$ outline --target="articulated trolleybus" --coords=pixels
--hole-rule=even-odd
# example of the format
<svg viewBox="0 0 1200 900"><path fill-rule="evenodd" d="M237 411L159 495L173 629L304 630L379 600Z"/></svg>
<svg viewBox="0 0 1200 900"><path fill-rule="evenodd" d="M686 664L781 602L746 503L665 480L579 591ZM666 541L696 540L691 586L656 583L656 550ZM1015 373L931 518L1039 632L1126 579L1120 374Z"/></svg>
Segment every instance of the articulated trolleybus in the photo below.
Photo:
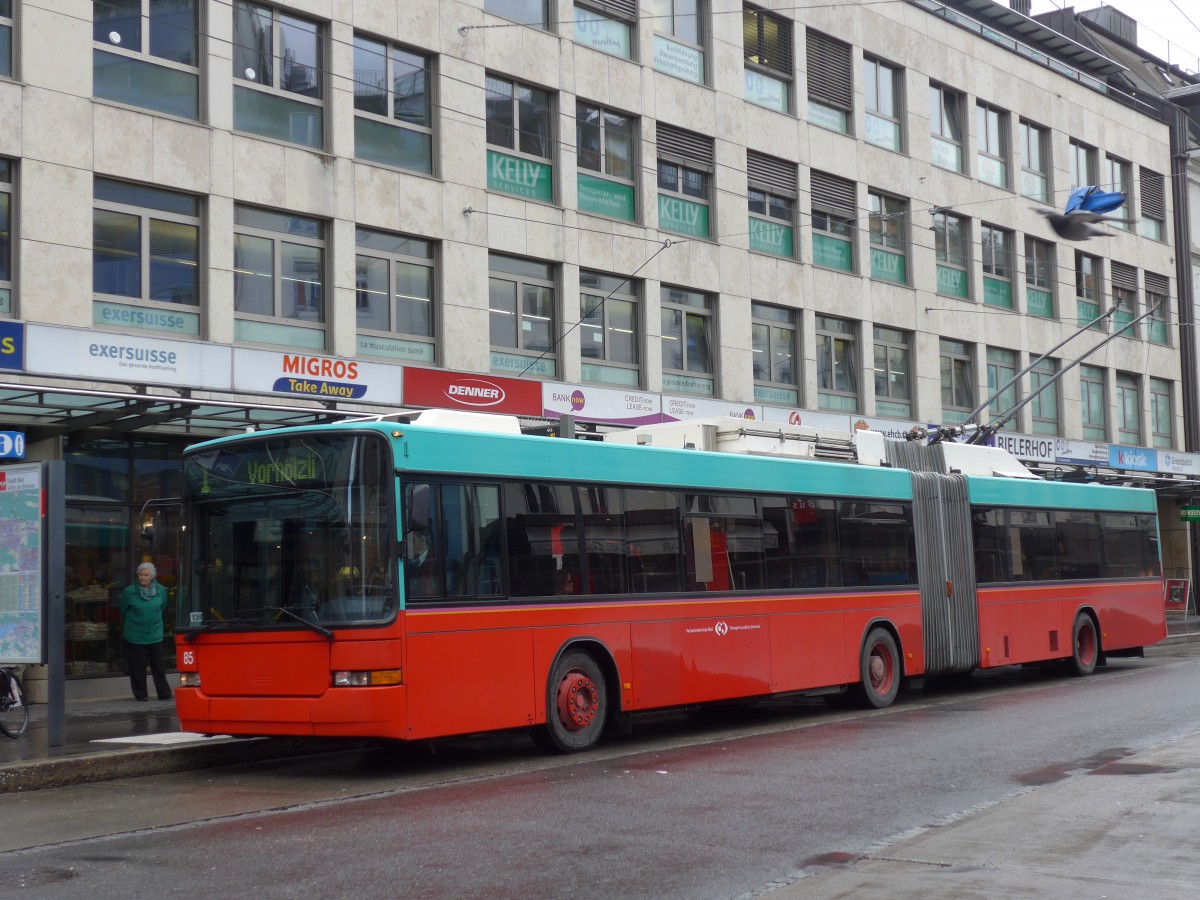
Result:
<svg viewBox="0 0 1200 900"><path fill-rule="evenodd" d="M524 727L546 748L568 753L593 747L606 724L640 711L786 693L853 697L870 708L890 705L905 678L1049 661L1082 676L1114 655L1134 655L1166 635L1154 494L1146 490L1042 481L999 448L893 442L868 431L854 436L721 419L650 426L589 441L522 435L515 418L429 410L410 421L366 420L237 436L194 445L185 456L185 552L178 635L178 713L183 729L204 733L378 737L411 740Z"/></svg>

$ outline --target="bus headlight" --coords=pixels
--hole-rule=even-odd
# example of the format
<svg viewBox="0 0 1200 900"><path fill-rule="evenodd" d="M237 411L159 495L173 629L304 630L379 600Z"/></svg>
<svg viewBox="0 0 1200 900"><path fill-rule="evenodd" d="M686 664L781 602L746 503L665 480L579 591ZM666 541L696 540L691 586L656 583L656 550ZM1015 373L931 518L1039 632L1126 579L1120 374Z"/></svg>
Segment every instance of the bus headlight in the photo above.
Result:
<svg viewBox="0 0 1200 900"><path fill-rule="evenodd" d="M368 686L397 685L402 683L402 672L399 668L390 670L364 671L334 671L333 676L333 685L339 687Z"/></svg>

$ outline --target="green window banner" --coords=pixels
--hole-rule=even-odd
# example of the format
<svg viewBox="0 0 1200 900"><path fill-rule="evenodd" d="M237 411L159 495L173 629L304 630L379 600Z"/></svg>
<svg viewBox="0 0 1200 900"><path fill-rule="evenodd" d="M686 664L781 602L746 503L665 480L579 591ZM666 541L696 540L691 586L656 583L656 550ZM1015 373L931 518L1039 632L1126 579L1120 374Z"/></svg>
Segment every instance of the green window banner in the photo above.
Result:
<svg viewBox="0 0 1200 900"><path fill-rule="evenodd" d="M556 361L552 358L526 356L515 354L492 351L491 356L491 372L515 375L523 374L532 376L551 377L556 376Z"/></svg>
<svg viewBox="0 0 1200 900"><path fill-rule="evenodd" d="M135 328L179 334L198 335L200 316L196 313L143 307L100 301L93 301L93 323L109 329Z"/></svg>
<svg viewBox="0 0 1200 900"><path fill-rule="evenodd" d="M1148 336L1150 341L1154 343L1165 345L1167 344L1167 332L1166 323L1160 320L1150 319L1148 326Z"/></svg>
<svg viewBox="0 0 1200 900"><path fill-rule="evenodd" d="M707 206L682 199L671 195L659 194L658 201L658 217L660 229L703 238L709 238L709 211Z"/></svg>
<svg viewBox="0 0 1200 900"><path fill-rule="evenodd" d="M551 165L512 156L493 150L487 150L488 189L549 203L553 201L553 170Z"/></svg>
<svg viewBox="0 0 1200 900"><path fill-rule="evenodd" d="M663 373L662 380L663 390L710 396L715 396L715 383L713 379L709 378L686 376Z"/></svg>
<svg viewBox="0 0 1200 900"><path fill-rule="evenodd" d="M748 220L749 226L749 248L753 251L789 258L793 257L793 230L791 226L787 226L751 216Z"/></svg>
<svg viewBox="0 0 1200 900"><path fill-rule="evenodd" d="M751 69L744 69L745 99L751 103L784 113L788 112L788 85L784 82Z"/></svg>
<svg viewBox="0 0 1200 900"><path fill-rule="evenodd" d="M813 264L819 266L835 269L847 272L853 272L853 251L851 242L820 234L814 232L812 244L813 248Z"/></svg>
<svg viewBox="0 0 1200 900"><path fill-rule="evenodd" d="M1010 282L991 278L984 276L983 283L984 303L986 305L1009 309L1013 309L1012 287Z"/></svg>
<svg viewBox="0 0 1200 900"><path fill-rule="evenodd" d="M592 11L575 6L575 41L588 47L626 59L630 58L630 28L627 24L613 20Z"/></svg>
<svg viewBox="0 0 1200 900"><path fill-rule="evenodd" d="M633 186L614 182L580 173L577 175L578 207L580 211L631 221L635 220L635 196Z"/></svg>
<svg viewBox="0 0 1200 900"><path fill-rule="evenodd" d="M795 406L798 402L798 390L761 385L754 385L754 398L756 402L778 405Z"/></svg>
<svg viewBox="0 0 1200 900"><path fill-rule="evenodd" d="M402 361L433 364L436 360L433 343L395 339L360 333L357 337L358 354L382 357Z"/></svg>
<svg viewBox="0 0 1200 900"><path fill-rule="evenodd" d="M848 118L846 112L810 100L808 107L808 121L812 124L835 131L848 134Z"/></svg>
<svg viewBox="0 0 1200 900"><path fill-rule="evenodd" d="M899 284L907 284L906 259L904 255L872 247L871 252L871 272L872 278Z"/></svg>
<svg viewBox="0 0 1200 900"><path fill-rule="evenodd" d="M964 270L938 265L936 269L937 293L965 299L969 296L969 288L967 274Z"/></svg>
<svg viewBox="0 0 1200 900"><path fill-rule="evenodd" d="M704 84L704 55L701 51L682 45L656 34L654 38L654 66L656 70L699 84Z"/></svg>
<svg viewBox="0 0 1200 900"><path fill-rule="evenodd" d="M1050 292L1027 286L1026 305L1027 314L1050 318L1054 316L1053 301L1053 296Z"/></svg>

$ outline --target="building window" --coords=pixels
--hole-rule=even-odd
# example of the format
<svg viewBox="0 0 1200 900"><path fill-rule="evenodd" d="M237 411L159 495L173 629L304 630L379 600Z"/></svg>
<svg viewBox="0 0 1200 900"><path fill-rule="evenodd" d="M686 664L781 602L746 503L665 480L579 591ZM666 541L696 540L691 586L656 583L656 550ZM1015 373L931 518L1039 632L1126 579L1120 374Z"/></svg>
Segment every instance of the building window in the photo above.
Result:
<svg viewBox="0 0 1200 900"><path fill-rule="evenodd" d="M968 270L970 238L968 219L945 212L934 212L933 217L933 229L935 233L936 279L938 294L965 299L969 298L969 281Z"/></svg>
<svg viewBox="0 0 1200 900"><path fill-rule="evenodd" d="M635 28L638 14L637 0L576 0L574 7L575 42L612 55L627 59L633 58Z"/></svg>
<svg viewBox="0 0 1200 900"><path fill-rule="evenodd" d="M1131 168L1129 163L1107 154L1105 160L1105 171L1102 188L1106 191L1122 193L1126 195L1128 205L1131 197ZM1131 226L1122 220L1116 215L1111 223L1114 227L1129 231Z"/></svg>
<svg viewBox="0 0 1200 900"><path fill-rule="evenodd" d="M234 11L233 71L234 79L234 126L237 130L318 149L324 147L324 25L245 0L236 0Z"/></svg>
<svg viewBox="0 0 1200 900"><path fill-rule="evenodd" d="M1011 231L988 225L981 225L981 253L982 259L984 304L1009 310L1013 308L1012 278L1013 274L1013 252L1014 236Z"/></svg>
<svg viewBox="0 0 1200 900"><path fill-rule="evenodd" d="M795 257L794 233L797 188L795 164L747 150L749 250L787 258Z"/></svg>
<svg viewBox="0 0 1200 900"><path fill-rule="evenodd" d="M931 159L934 165L957 172L963 172L963 152L964 144L962 122L963 95L941 85L931 84L929 89L932 144L932 152Z"/></svg>
<svg viewBox="0 0 1200 900"><path fill-rule="evenodd" d="M868 195L869 227L871 246L871 278L902 284L908 284L906 265L907 235L906 225L908 205L907 201L871 190Z"/></svg>
<svg viewBox="0 0 1200 900"><path fill-rule="evenodd" d="M854 243L856 212L855 183L841 178L812 170L810 174L812 200L811 217L813 261L815 265L847 272L855 272Z"/></svg>
<svg viewBox="0 0 1200 900"><path fill-rule="evenodd" d="M1103 299L1102 282L1102 259L1076 250L1075 254L1076 272L1076 288L1078 324L1082 327L1099 316ZM1106 330L1106 323L1101 321L1092 326L1098 330Z"/></svg>
<svg viewBox="0 0 1200 900"><path fill-rule="evenodd" d="M791 86L794 68L793 53L792 21L747 5L743 11L743 30L745 97L750 102L784 113L791 111Z"/></svg>
<svg viewBox="0 0 1200 900"><path fill-rule="evenodd" d="M658 164L658 227L663 230L703 238L710 238L710 211L712 175L714 164L713 139L660 123L657 128Z"/></svg>
<svg viewBox="0 0 1200 900"><path fill-rule="evenodd" d="M858 364L856 341L856 325L851 321L817 314L815 319L818 393L818 405L820 409L854 412L859 412L858 389Z"/></svg>
<svg viewBox="0 0 1200 900"><path fill-rule="evenodd" d="M1008 136L1008 113L984 103L978 103L976 107L977 143L977 176L980 180L998 187L1004 188L1008 187L1007 166L1009 141Z"/></svg>
<svg viewBox="0 0 1200 900"><path fill-rule="evenodd" d="M0 315L12 315L14 310L12 297L13 283L12 257L11 253L13 228L13 196L14 164L8 159L0 158Z"/></svg>
<svg viewBox="0 0 1200 900"><path fill-rule="evenodd" d="M1160 242L1165 240L1165 221L1166 217L1165 204L1164 179L1161 174L1139 166L1140 204L1141 213L1140 230L1143 236Z"/></svg>
<svg viewBox="0 0 1200 900"><path fill-rule="evenodd" d="M546 0L485 0L484 7L487 12L527 25L543 29L549 31L549 21Z"/></svg>
<svg viewBox="0 0 1200 900"><path fill-rule="evenodd" d="M873 326L874 348L875 411L877 415L906 419L912 417L911 386L911 338L908 332L879 326Z"/></svg>
<svg viewBox="0 0 1200 900"><path fill-rule="evenodd" d="M357 35L354 39L354 60L355 156L361 159L428 174L433 172L432 70L430 57Z"/></svg>
<svg viewBox="0 0 1200 900"><path fill-rule="evenodd" d="M399 361L436 364L435 243L427 240L362 228L356 231L356 286L357 352L362 355L377 356Z"/></svg>
<svg viewBox="0 0 1200 900"><path fill-rule="evenodd" d="M489 74L486 78L485 107L487 155L488 189L549 203L554 201L553 168L553 114L551 92Z"/></svg>
<svg viewBox="0 0 1200 900"><path fill-rule="evenodd" d="M1169 278L1155 273L1144 272L1145 283L1146 309L1152 312L1147 320L1147 332L1150 342L1165 346L1169 344L1169 307L1168 303L1169 289Z"/></svg>
<svg viewBox="0 0 1200 900"><path fill-rule="evenodd" d="M325 347L326 291L325 253L326 247L326 223L321 220L238 205L235 209L234 260L234 290L235 338L249 342L285 345L322 351Z"/></svg>
<svg viewBox="0 0 1200 900"><path fill-rule="evenodd" d="M752 327L752 357L755 401L787 406L799 406L797 359L797 334L796 313L791 310L751 301Z"/></svg>
<svg viewBox="0 0 1200 900"><path fill-rule="evenodd" d="M1021 193L1025 196L1044 202L1049 202L1050 197L1049 160L1050 138L1047 130L1024 120L1020 120Z"/></svg>
<svg viewBox="0 0 1200 900"><path fill-rule="evenodd" d="M1033 432L1037 434L1059 435L1058 399L1059 387L1057 380L1058 366L1057 360L1046 358L1034 365L1030 371L1030 386L1032 398L1030 402Z"/></svg>
<svg viewBox="0 0 1200 900"><path fill-rule="evenodd" d="M1080 365L1082 423L1082 435L1085 440L1102 441L1107 440L1107 428L1106 415L1107 405L1104 381L1104 372L1103 368L1087 365Z"/></svg>
<svg viewBox="0 0 1200 900"><path fill-rule="evenodd" d="M94 181L93 260L94 324L112 327L131 327L193 335L200 333L198 312L187 311L200 307L200 201L191 195L96 177Z"/></svg>
<svg viewBox="0 0 1200 900"><path fill-rule="evenodd" d="M974 377L972 354L970 345L959 341L940 339L940 371L942 420L944 424L956 424L964 422L975 406Z"/></svg>
<svg viewBox="0 0 1200 900"><path fill-rule="evenodd" d="M580 272L580 333L583 382L637 387L641 385L640 351L641 339L639 285L629 279L584 270Z"/></svg>
<svg viewBox="0 0 1200 900"><path fill-rule="evenodd" d="M580 211L630 221L637 221L637 156L636 119L585 101L578 101L576 118L578 207Z"/></svg>
<svg viewBox="0 0 1200 900"><path fill-rule="evenodd" d="M1001 391L1001 387L1013 379L1018 370L1016 351L992 347L987 347L987 381L988 395L991 399L988 409L991 415L998 417L1008 413L1019 401L1018 383L1016 379Z"/></svg>
<svg viewBox="0 0 1200 900"><path fill-rule="evenodd" d="M649 0L645 11L652 19L654 33L654 69L701 85L706 81L706 53L707 35L705 26L706 0Z"/></svg>
<svg viewBox="0 0 1200 900"><path fill-rule="evenodd" d="M557 377L556 349L555 269L551 264L492 253L489 257L489 289L491 368L495 373Z"/></svg>
<svg viewBox="0 0 1200 900"><path fill-rule="evenodd" d="M663 390L676 392L715 396L714 316L712 295L663 285L661 289L661 307L660 314L663 381Z"/></svg>
<svg viewBox="0 0 1200 900"><path fill-rule="evenodd" d="M1097 150L1072 139L1069 142L1069 175L1072 188L1087 185L1093 185L1097 184L1096 158Z"/></svg>
<svg viewBox="0 0 1200 900"><path fill-rule="evenodd" d="M1055 279L1054 244L1025 236L1025 251L1026 310L1028 314L1050 318L1055 317L1054 292Z"/></svg>
<svg viewBox="0 0 1200 900"><path fill-rule="evenodd" d="M12 77L13 73L12 37L13 31L12 0L0 0L0 76Z"/></svg>
<svg viewBox="0 0 1200 900"><path fill-rule="evenodd" d="M1141 445L1140 413L1141 415L1140 394L1137 377L1128 373L1118 372L1116 376L1117 436L1118 443L1135 446Z"/></svg>
<svg viewBox="0 0 1200 900"><path fill-rule="evenodd" d="M864 57L865 128L864 137L869 142L896 152L902 152L902 128L903 96L901 70L876 59Z"/></svg>
<svg viewBox="0 0 1200 900"><path fill-rule="evenodd" d="M169 3L158 0L105 0L93 6L93 91L95 97L195 120L199 117L199 13L197 0L175 0ZM4 73L5 39L0 34L0 73ZM0 17L11 13L11 2L0 0Z"/></svg>
<svg viewBox="0 0 1200 900"><path fill-rule="evenodd" d="M1111 262L1112 300L1118 307L1112 319L1114 330L1129 325L1138 314L1137 269L1117 262ZM1121 333L1126 337L1138 338L1137 325Z"/></svg>
<svg viewBox="0 0 1200 900"><path fill-rule="evenodd" d="M1162 379L1149 378L1151 424L1152 428L1152 446L1161 449L1173 449L1173 417L1171 395L1172 391L1170 382Z"/></svg>
<svg viewBox="0 0 1200 900"><path fill-rule="evenodd" d="M843 133L850 133L853 108L853 79L852 54L850 45L807 28L806 35L806 49L808 72L808 121L813 124Z"/></svg>

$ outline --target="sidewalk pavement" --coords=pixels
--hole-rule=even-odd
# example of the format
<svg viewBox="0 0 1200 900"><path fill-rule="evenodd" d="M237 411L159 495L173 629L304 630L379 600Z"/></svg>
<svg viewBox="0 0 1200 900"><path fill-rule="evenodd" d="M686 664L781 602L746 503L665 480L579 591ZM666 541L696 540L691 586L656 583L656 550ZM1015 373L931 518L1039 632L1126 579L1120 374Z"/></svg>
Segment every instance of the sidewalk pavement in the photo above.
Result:
<svg viewBox="0 0 1200 900"><path fill-rule="evenodd" d="M29 726L24 736L13 741L0 735L0 795L96 781L182 771L331 751L335 744L360 747L362 742L337 742L326 739L282 738L239 739L181 732L173 701L151 701L144 703L131 699L70 701L65 711L64 746L48 747L45 704L32 705ZM1169 635L1160 645L1200 641L1200 615L1169 620Z"/></svg>

